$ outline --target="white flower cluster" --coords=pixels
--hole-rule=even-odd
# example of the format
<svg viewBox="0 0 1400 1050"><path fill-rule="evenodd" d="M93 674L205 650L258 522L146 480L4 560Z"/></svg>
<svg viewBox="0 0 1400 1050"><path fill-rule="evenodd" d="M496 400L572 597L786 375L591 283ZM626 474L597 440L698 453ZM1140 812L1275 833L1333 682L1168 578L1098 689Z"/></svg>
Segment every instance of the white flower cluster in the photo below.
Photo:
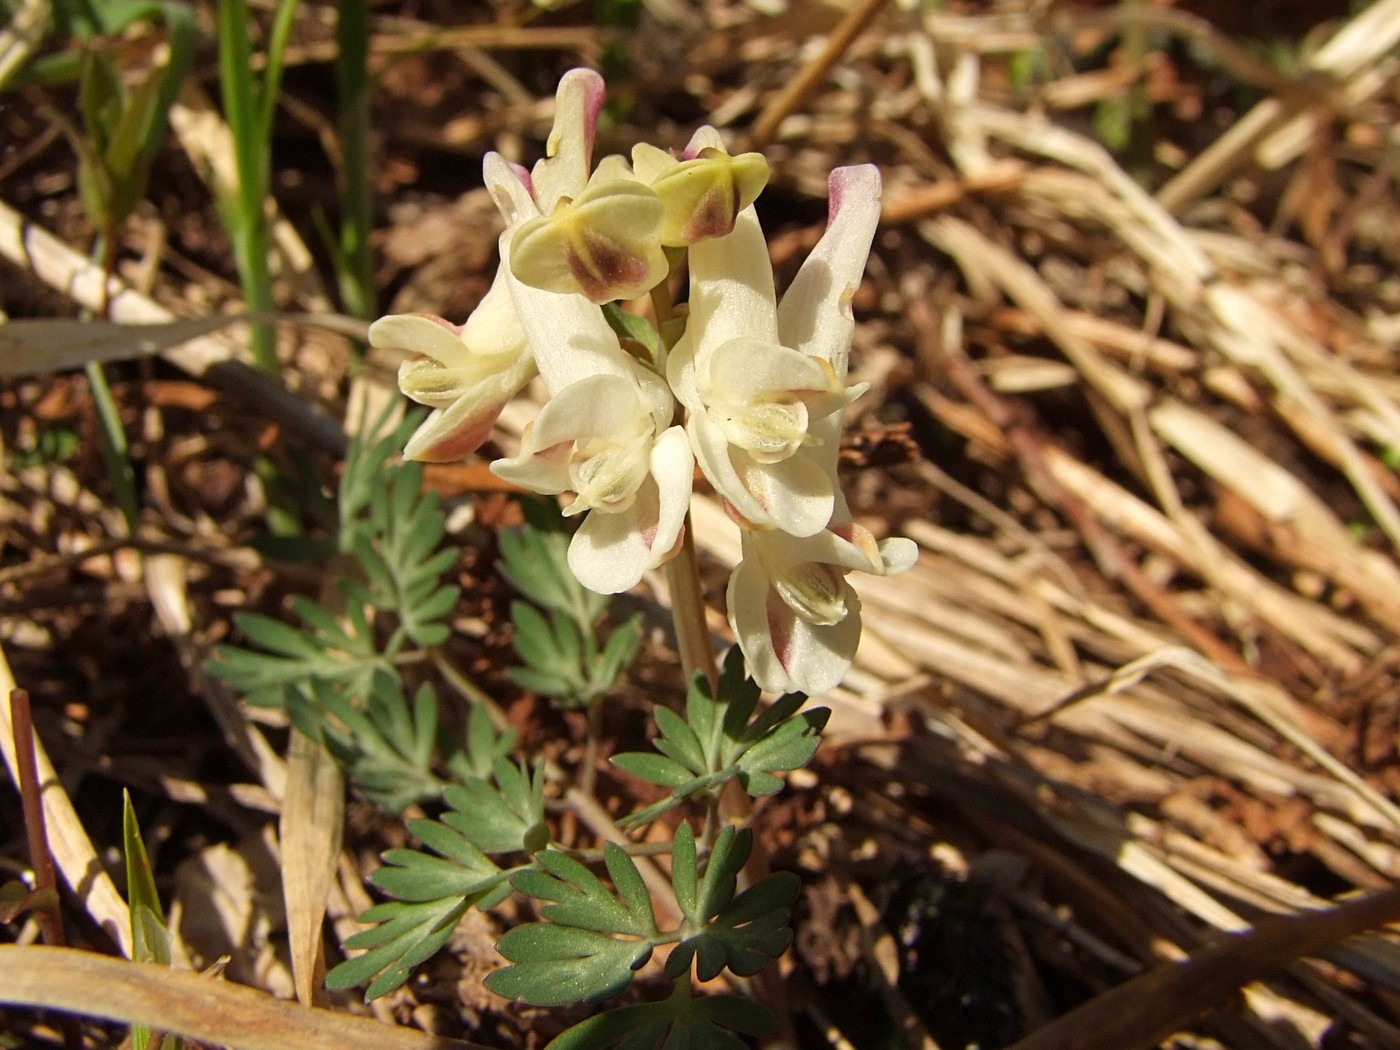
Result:
<svg viewBox="0 0 1400 1050"><path fill-rule="evenodd" d="M752 205L768 178L767 162L758 154L728 155L715 128L701 128L679 159L648 144L591 165L592 144L605 86L596 72L574 69L560 84L548 155L529 172L492 153L484 161L485 182L506 222L496 279L476 310L460 328L433 316L397 315L381 318L369 330L373 345L412 351L398 378L404 394L434 410L404 450L409 459L456 461L482 445L506 403L538 374L550 398L524 433L518 455L491 464L498 475L536 493L567 495L564 513L584 516L569 549L569 566L584 585L603 594L627 590L679 550L696 462L743 530L743 558L728 587L729 618L753 677L764 689L816 693L835 687L851 664L860 632L859 602L845 576L853 570L886 575L910 567L916 548L907 538L877 542L850 514L835 475L843 410L864 388L845 384L853 322L849 303L863 272L879 214L880 177L874 165L840 168L831 173L828 229L780 301L776 297L768 248ZM630 352L608 322L601 304L640 297L665 281L679 252L686 252L691 286L683 336L654 360Z"/></svg>

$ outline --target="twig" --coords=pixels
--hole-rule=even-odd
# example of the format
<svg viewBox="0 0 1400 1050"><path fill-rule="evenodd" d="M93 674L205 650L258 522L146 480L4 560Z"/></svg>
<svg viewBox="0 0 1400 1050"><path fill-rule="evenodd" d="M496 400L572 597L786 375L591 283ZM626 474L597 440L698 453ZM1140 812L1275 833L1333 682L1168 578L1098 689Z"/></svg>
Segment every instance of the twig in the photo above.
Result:
<svg viewBox="0 0 1400 1050"><path fill-rule="evenodd" d="M58 895L53 857L49 848L36 762L34 733L29 696L25 689L15 689L10 692L13 734L19 784L29 853L34 873L34 894L43 901L36 913L45 943L62 948L66 944L58 902Z"/></svg>
<svg viewBox="0 0 1400 1050"><path fill-rule="evenodd" d="M1143 602L1217 664L1235 672L1248 670L1239 655L1187 615L1171 597L1144 573L1122 545L1072 492L1062 486L1046 462L1046 450L1055 444L988 389L959 348L945 348L945 363L949 377L969 401L980 408L1005 436L1020 463L1028 483L1040 497L1065 516L1079 534L1102 572L1108 577L1120 580Z"/></svg>
<svg viewBox="0 0 1400 1050"><path fill-rule="evenodd" d="M1300 117L1306 121L1305 107L1312 102L1314 92L1294 92L1286 96L1268 98L1260 102L1156 193L1157 200L1168 210L1178 212L1215 189L1240 165L1256 157L1263 147L1291 121ZM1374 68L1378 61L1400 41L1400 0L1385 0L1372 5L1345 26L1308 58L1304 75L1319 78L1332 87L1332 97L1341 105L1356 81L1372 72L1374 91L1382 90L1389 81ZM1271 159L1277 168L1297 154L1298 147L1292 141ZM1308 135L1298 135L1296 142L1307 142ZM1363 94L1373 93L1370 85L1363 85Z"/></svg>
<svg viewBox="0 0 1400 1050"><path fill-rule="evenodd" d="M856 38L868 25L884 5L885 0L862 0L834 30L821 54L804 68L775 99L770 102L756 120L749 137L748 148L758 150L771 143L782 121L806 102L816 90L821 81L837 63Z"/></svg>
<svg viewBox="0 0 1400 1050"><path fill-rule="evenodd" d="M1186 960L1150 971L1103 994L1049 1024L1014 1045L1010 1050L1091 1050L1107 1046L1119 1050L1147 1050L1188 1024L1200 1013L1247 984L1299 958L1317 954L1357 934L1400 920L1400 888L1391 888L1326 910L1263 919L1249 932L1223 938L1192 954Z"/></svg>
<svg viewBox="0 0 1400 1050"><path fill-rule="evenodd" d="M132 940L126 906L100 861L40 742L32 738L37 782L43 785L41 796L47 830L46 837L58 870L76 897L124 954L130 955ZM17 687L3 654L0 650L0 750L17 784L19 779L19 760L13 745L14 732L10 696Z"/></svg>
<svg viewBox="0 0 1400 1050"><path fill-rule="evenodd" d="M986 168L955 179L945 179L905 194L884 204L881 213L881 226L899 225L923 219L952 207L975 195L1008 191L1018 188L1028 167L1021 161L1009 159L996 162Z"/></svg>
<svg viewBox="0 0 1400 1050"><path fill-rule="evenodd" d="M10 695L12 728L18 777L29 853L34 873L34 912L46 944L60 948L66 946L53 857L49 847L35 749L36 745L29 694L23 689L12 689ZM75 1018L68 1017L62 1025L66 1050L78 1050L82 1045L82 1034Z"/></svg>

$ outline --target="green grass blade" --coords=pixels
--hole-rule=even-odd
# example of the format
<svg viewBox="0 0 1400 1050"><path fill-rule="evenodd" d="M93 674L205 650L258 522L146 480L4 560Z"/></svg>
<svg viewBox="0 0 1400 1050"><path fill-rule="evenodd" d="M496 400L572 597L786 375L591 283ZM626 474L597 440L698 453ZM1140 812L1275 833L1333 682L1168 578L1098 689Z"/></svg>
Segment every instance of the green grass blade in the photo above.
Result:
<svg viewBox="0 0 1400 1050"><path fill-rule="evenodd" d="M343 306L352 315L369 318L377 313L369 238L373 223L370 140L372 83L368 71L369 28L368 5L361 0L338 0L336 73L338 94L343 216L341 221L339 283Z"/></svg>

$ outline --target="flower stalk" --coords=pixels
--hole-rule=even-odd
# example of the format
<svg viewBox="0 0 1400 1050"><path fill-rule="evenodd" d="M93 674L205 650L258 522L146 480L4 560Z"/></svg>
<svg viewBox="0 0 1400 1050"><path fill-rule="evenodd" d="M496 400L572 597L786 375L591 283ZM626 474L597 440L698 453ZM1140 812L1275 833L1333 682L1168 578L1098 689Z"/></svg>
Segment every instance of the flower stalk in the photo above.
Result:
<svg viewBox="0 0 1400 1050"><path fill-rule="evenodd" d="M718 689L716 656L708 626L693 531L687 514L679 552L666 566L678 652L686 682L692 681L696 674L704 674L712 690Z"/></svg>

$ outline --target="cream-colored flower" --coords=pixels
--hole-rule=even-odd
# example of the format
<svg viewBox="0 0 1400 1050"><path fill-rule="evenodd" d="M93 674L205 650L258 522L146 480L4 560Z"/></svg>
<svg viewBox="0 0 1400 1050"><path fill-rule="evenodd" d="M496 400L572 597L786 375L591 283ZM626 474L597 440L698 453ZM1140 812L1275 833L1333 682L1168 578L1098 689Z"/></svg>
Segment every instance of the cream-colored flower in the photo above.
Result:
<svg viewBox="0 0 1400 1050"><path fill-rule="evenodd" d="M601 593L615 593L633 587L646 571L663 563L677 549L691 493L693 458L682 428L672 424L676 404L664 379L634 359L624 349L598 306L579 293L553 291L514 279L508 284L518 319L550 399L524 434L519 455L491 464L497 475L545 495L573 493L565 513L586 515L570 543L569 565L583 585ZM532 203L510 171L488 157L487 184L526 214ZM503 269L511 265L515 244L504 235L500 243Z"/></svg>
<svg viewBox="0 0 1400 1050"><path fill-rule="evenodd" d="M854 658L862 627L859 598L845 576L855 570L884 576L911 568L918 553L913 541L901 537L877 543L869 530L851 521L842 505L841 521L810 537L796 538L781 533L746 530L743 537L743 557L730 579L727 594L729 620L752 677L764 689L783 692L797 691L812 695L834 688L842 680Z"/></svg>
<svg viewBox="0 0 1400 1050"><path fill-rule="evenodd" d="M541 494L572 494L563 508L566 515L586 515L571 541L568 554L569 567L584 586L600 593L618 593L636 585L646 570L656 567L675 554L690 501L693 460L683 429L676 425L658 431L637 384L618 374L599 374L570 384L555 394L525 431L518 456L495 462L491 468L501 477Z"/></svg>
<svg viewBox="0 0 1400 1050"><path fill-rule="evenodd" d="M778 305L766 242L752 207L739 213L732 233L690 247L691 294L686 332L668 357L667 375L673 391L689 412L687 427L698 462L734 516L745 525L803 537L818 534L832 518L836 498L835 449L843 407L865 388L844 386L853 326L849 303L862 274L879 214L880 174L869 165L835 170L830 179L830 215L827 231Z"/></svg>
<svg viewBox="0 0 1400 1050"><path fill-rule="evenodd" d="M515 310L509 268L502 265L484 298L462 327L427 315L391 315L374 322L368 334L372 345L411 353L400 369L399 384L406 396L434 410L404 448L406 458L434 462L456 461L476 450L487 439L504 405L536 375L536 365ZM488 158L487 169L501 174L503 167L527 204L516 214L507 214L507 234L541 207L553 207L561 197L578 192L588 178L594 133L603 98L603 79L590 70L573 70L562 79L557 92L556 116L546 156L529 174ZM504 197L513 207L521 201L507 192Z"/></svg>
<svg viewBox="0 0 1400 1050"><path fill-rule="evenodd" d="M731 233L740 212L752 205L767 183L769 169L766 159L758 152L729 156L716 129L706 126L697 131L679 159L645 142L635 145L632 154L634 177L648 185L662 202L664 210L659 232L661 244L674 247L687 246Z"/></svg>

